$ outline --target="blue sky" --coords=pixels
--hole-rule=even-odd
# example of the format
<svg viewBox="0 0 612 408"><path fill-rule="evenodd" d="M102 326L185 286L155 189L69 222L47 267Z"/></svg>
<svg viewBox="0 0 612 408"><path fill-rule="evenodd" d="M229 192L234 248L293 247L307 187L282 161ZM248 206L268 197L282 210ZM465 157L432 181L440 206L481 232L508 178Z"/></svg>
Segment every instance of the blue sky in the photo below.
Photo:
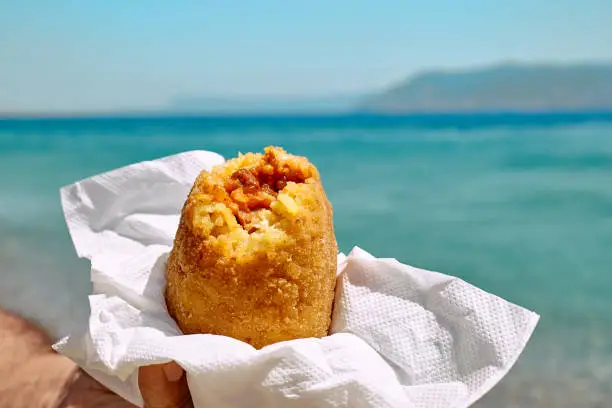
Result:
<svg viewBox="0 0 612 408"><path fill-rule="evenodd" d="M306 96L362 93L382 88L424 69L466 67L511 60L530 62L562 62L612 60L612 0L464 0L292 1L288 0L150 1L109 0L95 2L52 0L1 0L0 5L0 112L65 112L164 107L174 98L187 96L224 97L286 95Z"/></svg>

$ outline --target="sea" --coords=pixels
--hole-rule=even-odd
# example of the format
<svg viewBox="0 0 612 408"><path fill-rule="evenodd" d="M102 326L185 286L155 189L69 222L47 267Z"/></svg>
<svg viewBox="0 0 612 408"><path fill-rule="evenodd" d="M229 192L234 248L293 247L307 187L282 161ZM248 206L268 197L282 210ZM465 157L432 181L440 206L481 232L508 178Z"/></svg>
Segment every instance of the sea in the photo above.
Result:
<svg viewBox="0 0 612 408"><path fill-rule="evenodd" d="M355 244L378 257L392 257L411 265L452 275L540 314L542 318L525 352L505 379L475 405L482 408L539 407L612 407L612 114L516 115L437 115L403 116L345 115L332 116L150 117L0 119L0 305L35 320L57 337L88 316L87 296L90 288L88 262L76 258L61 212L58 188L84 178L129 164L191 150L211 150L230 158L239 152L260 151L267 145L281 145L291 153L308 156L319 169L335 214L335 227L340 249L347 253Z"/></svg>

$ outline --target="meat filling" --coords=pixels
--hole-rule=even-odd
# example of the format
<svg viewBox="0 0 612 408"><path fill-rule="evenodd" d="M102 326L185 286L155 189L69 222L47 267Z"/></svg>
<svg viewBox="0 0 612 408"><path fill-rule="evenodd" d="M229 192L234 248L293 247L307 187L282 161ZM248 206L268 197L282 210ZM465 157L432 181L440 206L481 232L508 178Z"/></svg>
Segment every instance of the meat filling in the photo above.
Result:
<svg viewBox="0 0 612 408"><path fill-rule="evenodd" d="M290 162L282 161L272 154L266 154L264 163L256 167L239 169L232 174L230 178L226 180L224 187L230 199L226 201L226 205L231 209L239 224L243 227L251 222L251 212L261 209L269 209L271 205L276 199L278 193L284 189L288 182L303 183L311 176L309 169L296 165Z"/></svg>

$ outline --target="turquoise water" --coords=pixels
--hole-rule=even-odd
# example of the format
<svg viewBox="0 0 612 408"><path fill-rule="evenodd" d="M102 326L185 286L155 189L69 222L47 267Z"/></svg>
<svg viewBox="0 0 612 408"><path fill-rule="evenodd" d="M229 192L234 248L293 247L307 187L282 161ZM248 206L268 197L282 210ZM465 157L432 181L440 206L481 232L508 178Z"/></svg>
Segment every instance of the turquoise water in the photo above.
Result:
<svg viewBox="0 0 612 408"><path fill-rule="evenodd" d="M612 407L612 115L589 116L428 117L204 118L108 119L0 121L0 306L15 309L38 320L57 335L69 329L71 323L87 317L88 263L76 259L62 218L58 194L59 187L100 172L139 161L195 149L214 150L227 157L273 144L281 145L293 153L307 156L318 166L334 209L337 237L342 251L358 245L379 257L394 257L411 265L454 275L541 314L542 320L529 347L511 374L479 404L483 407Z"/></svg>

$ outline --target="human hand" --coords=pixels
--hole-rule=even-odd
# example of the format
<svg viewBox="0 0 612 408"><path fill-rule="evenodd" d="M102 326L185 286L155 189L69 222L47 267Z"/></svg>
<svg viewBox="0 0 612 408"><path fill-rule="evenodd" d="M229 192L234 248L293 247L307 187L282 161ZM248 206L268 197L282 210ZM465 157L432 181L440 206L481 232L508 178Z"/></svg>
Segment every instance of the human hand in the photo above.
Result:
<svg viewBox="0 0 612 408"><path fill-rule="evenodd" d="M183 369L177 363L171 362L170 363L141 367L139 371L139 386L146 408L192 408L193 406L186 379ZM112 392L89 376L81 371L81 376L70 388L62 408L134 408L131 404Z"/></svg>
<svg viewBox="0 0 612 408"><path fill-rule="evenodd" d="M0 395L0 408L41 408L46 407L69 408L135 408L131 404L102 385L78 367L75 363L51 350L51 341L40 328L14 315L0 309ZM189 408L193 406L184 372L178 364L172 363L142 367L139 371L139 385L146 408Z"/></svg>

